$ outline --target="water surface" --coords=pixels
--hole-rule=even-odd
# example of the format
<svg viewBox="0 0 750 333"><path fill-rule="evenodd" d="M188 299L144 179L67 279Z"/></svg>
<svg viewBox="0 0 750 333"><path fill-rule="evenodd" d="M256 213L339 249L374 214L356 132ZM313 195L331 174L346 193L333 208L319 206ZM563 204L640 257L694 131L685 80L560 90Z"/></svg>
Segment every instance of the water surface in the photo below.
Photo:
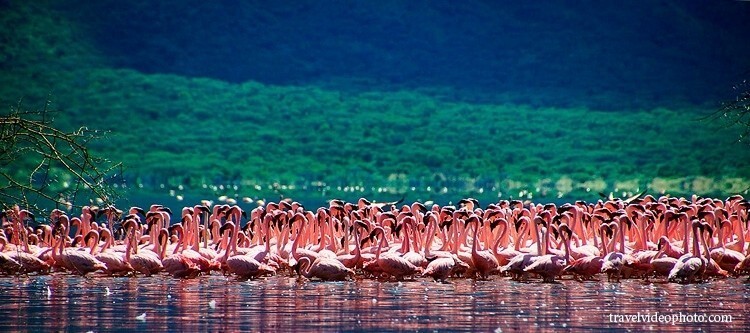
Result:
<svg viewBox="0 0 750 333"><path fill-rule="evenodd" d="M746 331L750 323L747 318L750 287L742 278L688 285L626 281L620 283L563 281L557 284L519 283L495 276L490 282L459 279L445 285L422 279L403 282L384 282L369 280L342 282L315 282L280 276L260 280L238 281L233 278L214 275L191 280L177 280L165 276L128 278L93 277L85 278L60 274L46 276L0 277L0 294L3 300L0 306L0 331L172 331L283 331L306 332L355 331L471 331L476 332L555 331L577 331L604 328L620 331L715 331ZM679 323L675 324L610 322L610 314L702 314L711 315L732 314L733 323Z"/></svg>

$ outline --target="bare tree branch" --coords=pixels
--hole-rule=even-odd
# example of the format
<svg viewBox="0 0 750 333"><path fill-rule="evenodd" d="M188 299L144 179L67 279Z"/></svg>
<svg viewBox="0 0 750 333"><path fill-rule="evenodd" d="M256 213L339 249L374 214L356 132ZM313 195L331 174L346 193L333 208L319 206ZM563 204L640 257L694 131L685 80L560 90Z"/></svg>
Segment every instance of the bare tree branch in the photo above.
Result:
<svg viewBox="0 0 750 333"><path fill-rule="evenodd" d="M0 116L0 202L5 210L17 204L26 209L41 211L53 207L57 208L79 206L86 203L79 203L75 200L82 194L95 199L104 205L110 204L117 198L117 194L110 184L119 173L114 173L121 165L93 155L87 147L90 142L101 137L98 131L93 131L84 126L73 132L66 132L54 127L52 113L47 102L41 111L22 110L20 103L17 107L12 107L8 116Z"/></svg>
<svg viewBox="0 0 750 333"><path fill-rule="evenodd" d="M750 140L747 139L750 137L750 82L744 80L732 88L736 91L736 96L734 100L722 103L721 107L711 114L704 118L714 121L723 121L726 128L741 126L741 133L738 141L750 144Z"/></svg>

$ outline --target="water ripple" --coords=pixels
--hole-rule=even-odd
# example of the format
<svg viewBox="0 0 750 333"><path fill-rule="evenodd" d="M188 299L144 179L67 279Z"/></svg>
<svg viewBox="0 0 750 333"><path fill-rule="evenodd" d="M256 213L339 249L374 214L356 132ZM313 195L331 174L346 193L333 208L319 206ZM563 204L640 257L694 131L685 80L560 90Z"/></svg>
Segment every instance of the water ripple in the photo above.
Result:
<svg viewBox="0 0 750 333"><path fill-rule="evenodd" d="M450 284L437 284L426 281L386 282L363 280L344 282L304 282L293 278L277 277L262 280L238 282L230 278L214 275L192 280L176 280L169 278L84 278L58 274L47 276L0 278L0 317L14 319L0 321L0 331L111 331L293 331L298 332L341 331L500 331L584 331L604 328L629 331L742 330L750 323L746 317L750 286L734 279L694 285L644 284L639 281L625 281L621 283L564 281L556 284L533 284L513 282L498 278L488 281L457 280ZM734 315L732 323L679 323L675 325L654 323L611 323L610 314L655 314L693 313Z"/></svg>

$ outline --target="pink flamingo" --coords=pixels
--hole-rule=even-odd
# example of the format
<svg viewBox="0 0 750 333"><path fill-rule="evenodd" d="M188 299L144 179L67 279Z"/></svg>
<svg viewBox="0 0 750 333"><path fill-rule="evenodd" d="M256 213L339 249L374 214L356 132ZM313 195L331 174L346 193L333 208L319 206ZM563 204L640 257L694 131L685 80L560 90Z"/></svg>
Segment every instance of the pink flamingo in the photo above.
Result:
<svg viewBox="0 0 750 333"><path fill-rule="evenodd" d="M459 271L467 271L470 267L465 263L455 257L440 257L431 261L421 276L431 276L435 281L439 281L445 283L447 278Z"/></svg>
<svg viewBox="0 0 750 333"><path fill-rule="evenodd" d="M22 270L23 266L14 259L2 252L2 250L7 244L7 239L4 237L0 237L0 270L6 274L11 275L19 274Z"/></svg>
<svg viewBox="0 0 750 333"><path fill-rule="evenodd" d="M262 263L247 255L240 254L236 254L237 246L237 240L232 238L230 246L226 251L222 261L225 262L228 271L243 279L254 278L264 275L271 274L275 274L276 270L272 267ZM231 222L226 222L224 226L232 233L236 235L236 226ZM235 255L230 256L230 253L234 253Z"/></svg>
<svg viewBox="0 0 750 333"><path fill-rule="evenodd" d="M132 266L134 270L148 276L159 273L163 270L163 266L158 255L149 250L141 250L140 254L137 244L140 237L140 229L137 223L133 220L130 220L123 224L123 228L128 232L128 236L126 240L127 247L126 251L125 260Z"/></svg>
<svg viewBox="0 0 750 333"><path fill-rule="evenodd" d="M573 260L564 268L563 272L568 272L573 274L575 279L579 281L587 280L592 279L594 275L600 273L602 267L603 261L602 257L598 256L588 256Z"/></svg>
<svg viewBox="0 0 750 333"><path fill-rule="evenodd" d="M539 232L537 224L543 224L544 222L542 218L535 215L534 220L531 224L534 230L532 232L536 245L536 253L524 253L513 258L504 266L500 268L501 273L507 273L511 274L513 280L520 280L527 276L525 269L542 255L544 255L541 243L539 240Z"/></svg>
<svg viewBox="0 0 750 333"><path fill-rule="evenodd" d="M353 224L353 230L355 242L354 249L354 254L350 254L348 253L336 256L339 261L347 268L353 269L357 267L361 267L364 263L363 258L361 251L361 242L360 229L368 230L367 224L366 224L360 220L356 220Z"/></svg>
<svg viewBox="0 0 750 333"><path fill-rule="evenodd" d="M307 211L304 215L300 213L295 213L289 223L292 224L298 221L299 227L294 240L293 239L291 251L292 256L290 260L289 266L295 266L301 257L308 257L312 262L319 256L318 252L313 251L302 248L299 248L299 244L306 235L304 230L310 221L315 221L315 215L311 212Z"/></svg>
<svg viewBox="0 0 750 333"><path fill-rule="evenodd" d="M401 223L403 227L404 235L404 240L403 244L401 248L403 254L401 256L408 261L414 265L418 267L426 267L428 264L428 262L424 255L416 251L411 248L411 239L412 237L416 239L418 233L416 221L413 216L404 216Z"/></svg>
<svg viewBox="0 0 750 333"><path fill-rule="evenodd" d="M619 217L619 222L610 222L609 227L611 229L615 229L615 232L611 239L612 243L608 246L604 246L611 248L611 252L607 253L604 257L601 272L608 274L608 281L611 281L614 276L619 283L622 273L622 271L626 261L633 259L625 253L625 226L628 221L627 215L624 215ZM618 252L614 251L614 243L616 238L619 238L620 251ZM604 237L602 241L604 245Z"/></svg>
<svg viewBox="0 0 750 333"><path fill-rule="evenodd" d="M129 262L125 261L125 253L113 251L109 249L113 243L113 237L109 229L102 228L100 233L93 234L97 240L97 243L100 237L105 239L104 243L100 250L95 250L92 248L91 254L95 256L96 259L104 263L108 267L103 273L111 275L117 275L126 274L133 271L133 269ZM92 234L93 230L88 233Z"/></svg>
<svg viewBox="0 0 750 333"><path fill-rule="evenodd" d="M57 253L52 253L56 264L72 272L85 276L86 274L101 270L106 270L106 265L87 252L83 251L78 251L74 249L65 249L65 236L69 227L69 220L67 216L64 215L60 217L61 225L60 224L61 235L57 249Z"/></svg>
<svg viewBox="0 0 750 333"><path fill-rule="evenodd" d="M535 261L525 268L524 271L537 274L542 276L544 282L554 282L554 279L562 273L566 266L570 261L569 247L570 247L569 243L572 232L566 224L561 224L558 228L561 237L565 248L565 255L561 256L556 254L549 254L538 257ZM547 237L549 237L549 232L547 232Z"/></svg>
<svg viewBox="0 0 750 333"><path fill-rule="evenodd" d="M198 276L201 271L199 266L189 259L180 253L176 253L166 256L167 244L169 236L168 229L162 228L159 233L159 242L161 243L162 249L160 256L162 257L162 263L164 270L174 277L177 278L194 278Z"/></svg>
<svg viewBox="0 0 750 333"><path fill-rule="evenodd" d="M487 250L482 251L478 250L479 245L478 234L480 227L480 218L476 215L471 215L465 224L475 223L475 227L473 235L473 240L471 258L473 265L481 279L487 280L490 274L497 271L499 268L499 264L497 259L491 251Z"/></svg>
<svg viewBox="0 0 750 333"><path fill-rule="evenodd" d="M410 276L422 272L423 270L395 253L388 253L382 254L382 246L387 246L387 242L384 229L378 225L372 232L381 236L380 241L375 258L377 265L383 272L392 276L399 280L403 279L406 276Z"/></svg>
<svg viewBox="0 0 750 333"><path fill-rule="evenodd" d="M41 259L41 256L49 254L51 256L53 248L42 250L36 255L31 253L27 242L24 242L22 247L15 246L15 248L9 251L7 250L8 242L6 237L0 237L0 243L3 243L0 247L0 253L3 253L11 261L8 261L9 269L14 266L14 262L19 264L21 266L17 273L23 274L30 273L40 273L38 274L48 273L51 267L48 263ZM48 234L51 238L51 229ZM50 257L50 262L55 262Z"/></svg>
<svg viewBox="0 0 750 333"><path fill-rule="evenodd" d="M107 268L105 264L97 259L88 252L82 251L78 251L71 249L64 249L64 244L60 250L60 255L67 264L68 267L74 272L84 276L89 273L101 270L106 272ZM63 242L59 243L63 245Z"/></svg>
<svg viewBox="0 0 750 333"><path fill-rule="evenodd" d="M722 269L733 272L735 267L744 259L744 255L741 253L732 249L727 248L724 239L723 229L728 228L731 232L732 228L732 223L727 220L718 223L718 227L717 231L718 235L719 245L710 251L710 258L717 263ZM707 215L711 216L710 221L708 222L713 222L713 213L709 212Z"/></svg>
<svg viewBox="0 0 750 333"><path fill-rule="evenodd" d="M503 218L496 219L497 227L501 227L502 229L498 234L497 238L492 247L492 251L496 258L499 266L499 268L507 264L514 257L521 254L520 250L520 239L514 242L514 248L509 247L502 250L498 250L500 245L506 238L510 230L508 221ZM522 234L528 224L528 218L524 216L525 222L521 222L521 230L518 234ZM506 240L505 244L507 247L508 243Z"/></svg>
<svg viewBox="0 0 750 333"><path fill-rule="evenodd" d="M692 224L693 244L693 253L687 253L678 259L668 276L668 280L671 282L679 280L684 283L687 282L689 283L694 281L696 277L700 277L705 272L706 262L702 257L700 253L699 246L698 227L699 229L700 223L695 219Z"/></svg>
<svg viewBox="0 0 750 333"><path fill-rule="evenodd" d="M655 276L666 277L668 276L670 272L674 267L678 259L667 256L662 258L666 245L659 245L657 253L650 261L651 267L651 271ZM668 240L666 243L668 244Z"/></svg>
<svg viewBox="0 0 750 333"><path fill-rule="evenodd" d="M704 274L705 276L714 277L727 277L730 273L720 267L718 263L711 258L707 238L711 238L713 233L713 229L708 223L704 222L700 225L701 235L701 241L703 245L704 253L706 257L706 264ZM734 270L734 266L730 268Z"/></svg>
<svg viewBox="0 0 750 333"><path fill-rule="evenodd" d="M353 279L355 274L354 271L346 267L338 260L327 257L320 257L311 264L309 257L302 257L299 262L296 268L297 274L309 279L317 278L326 281L338 281L345 280L349 278Z"/></svg>

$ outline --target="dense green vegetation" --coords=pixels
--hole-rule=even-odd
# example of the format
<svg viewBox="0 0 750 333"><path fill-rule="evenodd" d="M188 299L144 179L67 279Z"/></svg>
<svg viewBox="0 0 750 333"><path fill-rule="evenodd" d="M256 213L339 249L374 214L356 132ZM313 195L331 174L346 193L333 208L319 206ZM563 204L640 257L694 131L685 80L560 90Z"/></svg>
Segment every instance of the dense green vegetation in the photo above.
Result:
<svg viewBox="0 0 750 333"><path fill-rule="evenodd" d="M0 18L4 30L0 34L0 104L14 106L21 97L26 107L36 108L49 97L58 113L56 121L65 128L87 127L109 132L107 139L95 142L91 149L125 165L123 184L133 191L138 188L174 190L173 194L204 192L241 197L305 196L390 198L408 193L410 199L456 198L469 195L495 198L522 197L549 201L557 198L596 199L599 191L621 195L647 189L652 193L726 195L745 191L750 185L750 149L735 143L739 131L698 120L713 110L703 107L630 109L625 112L599 111L581 107L557 108L519 104L473 103L452 99L451 91L350 91L306 85L271 85L250 81L242 83L165 74L145 74L128 68L111 68L77 25L47 8L14 4L7 7Z"/></svg>

